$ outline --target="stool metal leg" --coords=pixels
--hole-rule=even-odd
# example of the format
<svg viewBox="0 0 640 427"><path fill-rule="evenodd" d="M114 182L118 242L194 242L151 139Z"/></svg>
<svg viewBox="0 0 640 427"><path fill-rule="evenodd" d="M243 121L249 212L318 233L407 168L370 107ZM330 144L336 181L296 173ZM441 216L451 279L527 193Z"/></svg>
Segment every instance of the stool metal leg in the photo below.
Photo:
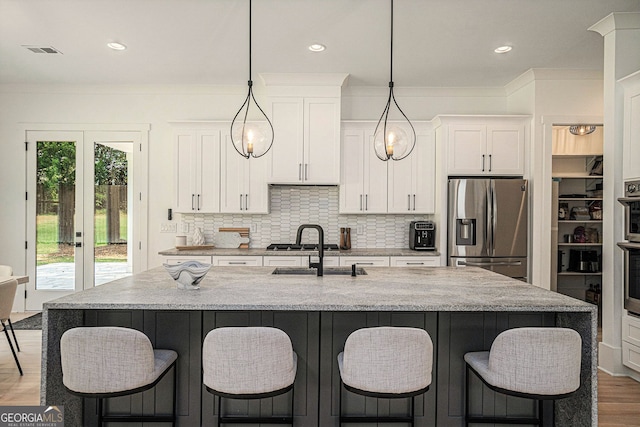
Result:
<svg viewBox="0 0 640 427"><path fill-rule="evenodd" d="M4 331L8 342L12 353L19 371L20 375L23 376L23 371L19 362L19 360L15 351L6 326L4 322L1 322ZM17 346L17 341L16 344Z"/></svg>
<svg viewBox="0 0 640 427"><path fill-rule="evenodd" d="M15 333L12 323L10 319L7 319L11 330L16 347L17 351L19 352L21 351Z"/></svg>

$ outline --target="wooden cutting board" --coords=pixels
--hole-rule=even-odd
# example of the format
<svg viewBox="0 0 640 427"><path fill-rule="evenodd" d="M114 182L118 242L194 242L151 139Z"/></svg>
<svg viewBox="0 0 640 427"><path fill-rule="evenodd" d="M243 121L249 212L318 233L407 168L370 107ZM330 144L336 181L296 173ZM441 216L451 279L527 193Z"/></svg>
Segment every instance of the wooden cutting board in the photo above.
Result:
<svg viewBox="0 0 640 427"><path fill-rule="evenodd" d="M244 237L249 238L250 230L249 228L227 228L221 227L220 229L219 227L219 232L235 232L240 234L240 237ZM241 249L248 249L249 247L249 243L243 243L238 247Z"/></svg>

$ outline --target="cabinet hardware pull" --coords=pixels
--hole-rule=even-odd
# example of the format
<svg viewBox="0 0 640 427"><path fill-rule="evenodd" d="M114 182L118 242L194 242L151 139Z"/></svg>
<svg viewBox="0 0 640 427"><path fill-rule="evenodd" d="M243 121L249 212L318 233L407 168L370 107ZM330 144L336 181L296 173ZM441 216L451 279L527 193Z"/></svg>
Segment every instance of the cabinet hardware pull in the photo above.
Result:
<svg viewBox="0 0 640 427"><path fill-rule="evenodd" d="M424 265L424 262L408 262L405 264L410 265Z"/></svg>
<svg viewBox="0 0 640 427"><path fill-rule="evenodd" d="M245 194L245 210L249 211L249 201L248 194Z"/></svg>
<svg viewBox="0 0 640 427"><path fill-rule="evenodd" d="M482 172L486 171L485 170L485 156L483 153L482 158Z"/></svg>
<svg viewBox="0 0 640 427"><path fill-rule="evenodd" d="M242 194L238 195L240 196L240 210L243 210L243 205Z"/></svg>
<svg viewBox="0 0 640 427"><path fill-rule="evenodd" d="M365 210L368 211L368 194L366 194L365 197Z"/></svg>
<svg viewBox="0 0 640 427"><path fill-rule="evenodd" d="M413 194L413 209L415 212L416 208L416 196L417 195Z"/></svg>
<svg viewBox="0 0 640 427"><path fill-rule="evenodd" d="M492 156L493 155L489 154L489 172L493 171L492 170Z"/></svg>
<svg viewBox="0 0 640 427"><path fill-rule="evenodd" d="M192 194L192 210L195 210L195 194Z"/></svg>
<svg viewBox="0 0 640 427"><path fill-rule="evenodd" d="M200 210L200 194L198 194L197 197L197 210Z"/></svg>
<svg viewBox="0 0 640 427"><path fill-rule="evenodd" d="M299 181L302 181L302 163L299 163Z"/></svg>
<svg viewBox="0 0 640 427"><path fill-rule="evenodd" d="M361 265L374 265L374 263L372 262L357 262L354 264Z"/></svg>
<svg viewBox="0 0 640 427"><path fill-rule="evenodd" d="M408 211L412 210L411 209L411 196L409 193L408 198Z"/></svg>
<svg viewBox="0 0 640 427"><path fill-rule="evenodd" d="M231 265L245 265L248 263L245 261L229 261L228 264Z"/></svg>
<svg viewBox="0 0 640 427"><path fill-rule="evenodd" d="M305 163L304 170L304 179L307 180L308 180L308 165L309 164Z"/></svg>
<svg viewBox="0 0 640 427"><path fill-rule="evenodd" d="M363 209L363 196L361 193L360 198L360 211L364 210Z"/></svg>

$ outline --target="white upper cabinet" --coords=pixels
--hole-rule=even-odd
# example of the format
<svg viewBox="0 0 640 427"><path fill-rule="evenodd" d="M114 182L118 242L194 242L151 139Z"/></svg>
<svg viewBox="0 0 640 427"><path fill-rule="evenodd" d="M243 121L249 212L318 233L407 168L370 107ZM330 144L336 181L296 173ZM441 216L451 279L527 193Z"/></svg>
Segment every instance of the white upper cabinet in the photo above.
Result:
<svg viewBox="0 0 640 427"><path fill-rule="evenodd" d="M219 167L220 161L220 141L224 126L218 126L203 128L196 125L192 127L186 124L175 126L173 133L175 148L175 201L174 208L175 212L206 213L215 213L220 212L220 201L219 197L220 181Z"/></svg>
<svg viewBox="0 0 640 427"><path fill-rule="evenodd" d="M416 132L417 138L416 145L412 153L404 159L397 161L388 161L388 213L407 214L429 214L435 212L435 193L436 161L435 140L432 132L428 132L417 128Z"/></svg>
<svg viewBox="0 0 640 427"><path fill-rule="evenodd" d="M445 139L443 143L447 150L448 164L447 171L449 175L477 175L522 176L525 171L525 148L526 134L530 118L526 116L438 116L436 120L436 126L442 126L441 136Z"/></svg>
<svg viewBox="0 0 640 427"><path fill-rule="evenodd" d="M349 75L338 73L308 73L294 74L265 73L260 75L266 86L268 95L268 114L274 128L274 141L268 157L268 182L276 184L338 185L340 180L340 146L341 88Z"/></svg>
<svg viewBox="0 0 640 427"><path fill-rule="evenodd" d="M343 122L341 151L342 158L339 209L340 213L358 214L373 213L387 213L387 163L378 159L373 149L373 134L375 127L375 123L367 123Z"/></svg>
<svg viewBox="0 0 640 427"><path fill-rule="evenodd" d="M623 171L622 175L625 180L635 180L640 179L640 148L640 110L640 71L638 71L620 80L624 88L624 117L623 148L624 158Z"/></svg>
<svg viewBox="0 0 640 427"><path fill-rule="evenodd" d="M274 127L274 142L271 150L269 182L280 184L338 184L340 171L340 98L330 97L325 98L295 97L270 97L272 123Z"/></svg>
<svg viewBox="0 0 640 427"><path fill-rule="evenodd" d="M269 190L266 182L267 170L267 156L246 159L235 150L228 134L224 136L221 151L220 211L224 213L269 214Z"/></svg>

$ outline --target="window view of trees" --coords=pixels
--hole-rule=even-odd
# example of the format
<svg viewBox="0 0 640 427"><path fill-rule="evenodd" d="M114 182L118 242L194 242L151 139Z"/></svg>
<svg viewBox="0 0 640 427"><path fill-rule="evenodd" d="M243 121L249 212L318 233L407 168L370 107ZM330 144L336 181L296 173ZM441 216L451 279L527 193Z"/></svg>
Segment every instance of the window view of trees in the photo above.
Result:
<svg viewBox="0 0 640 427"><path fill-rule="evenodd" d="M37 217L37 265L59 262L72 262L74 254L75 232L74 218L75 214L76 174L76 147L74 142L37 142L37 171L36 175L37 193L36 211ZM100 144L95 144L95 245L96 261L126 261L127 225L127 161L125 152Z"/></svg>

